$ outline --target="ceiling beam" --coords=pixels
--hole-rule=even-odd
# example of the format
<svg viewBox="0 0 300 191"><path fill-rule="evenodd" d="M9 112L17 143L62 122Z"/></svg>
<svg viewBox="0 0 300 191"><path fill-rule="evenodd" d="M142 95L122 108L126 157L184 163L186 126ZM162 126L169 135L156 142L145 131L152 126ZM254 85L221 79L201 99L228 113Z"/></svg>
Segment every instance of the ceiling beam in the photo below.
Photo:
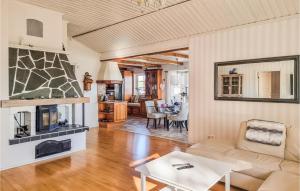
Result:
<svg viewBox="0 0 300 191"><path fill-rule="evenodd" d="M135 68L142 69L145 67L141 66L127 65L122 64L118 64L119 68Z"/></svg>
<svg viewBox="0 0 300 191"><path fill-rule="evenodd" d="M166 53L161 53L161 55L166 56L170 56L179 58L183 58L188 59L189 57L189 55L180 53L172 52L164 52Z"/></svg>
<svg viewBox="0 0 300 191"><path fill-rule="evenodd" d="M130 65L128 64L133 65L138 65L142 66L153 67L159 66L161 65L155 64L154 64L146 62L135 61L125 60L121 60L117 59L116 62L125 64Z"/></svg>
<svg viewBox="0 0 300 191"><path fill-rule="evenodd" d="M147 61L151 62L155 62L163 64L170 64L183 65L183 62L179 62L172 60L163 59L159 58L155 58L146 56L142 56L140 57L136 57L136 59L144 60Z"/></svg>
<svg viewBox="0 0 300 191"><path fill-rule="evenodd" d="M188 47L184 47L184 48L173 49L162 51L155 52L142 54L139 54L131 56L116 58L112 58L99 60L102 62L109 61L115 61L121 59L133 58L139 56L154 55L163 53L168 52L180 51L185 50L189 50L189 48Z"/></svg>

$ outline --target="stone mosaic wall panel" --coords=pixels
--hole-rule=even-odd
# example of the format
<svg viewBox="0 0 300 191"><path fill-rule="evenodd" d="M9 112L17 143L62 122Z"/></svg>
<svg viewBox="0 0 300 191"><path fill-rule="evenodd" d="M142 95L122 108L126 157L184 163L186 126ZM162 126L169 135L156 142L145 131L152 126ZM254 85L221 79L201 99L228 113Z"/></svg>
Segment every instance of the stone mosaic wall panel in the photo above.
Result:
<svg viewBox="0 0 300 191"><path fill-rule="evenodd" d="M9 48L9 93L10 99L24 99L47 98L83 97L82 91L76 78L73 66L70 64L66 54L61 54L50 52L39 51L14 48Z"/></svg>

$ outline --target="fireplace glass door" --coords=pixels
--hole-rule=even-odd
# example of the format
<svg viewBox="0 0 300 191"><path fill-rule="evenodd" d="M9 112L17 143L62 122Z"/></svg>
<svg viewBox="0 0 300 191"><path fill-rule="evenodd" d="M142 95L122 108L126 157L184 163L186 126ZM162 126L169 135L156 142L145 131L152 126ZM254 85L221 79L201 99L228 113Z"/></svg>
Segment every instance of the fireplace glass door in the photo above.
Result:
<svg viewBox="0 0 300 191"><path fill-rule="evenodd" d="M50 111L50 117L49 122L50 120L50 126L56 125L58 122L58 114L57 110L53 111Z"/></svg>
<svg viewBox="0 0 300 191"><path fill-rule="evenodd" d="M43 127L48 129L49 127L49 112L43 112L42 125Z"/></svg>
<svg viewBox="0 0 300 191"><path fill-rule="evenodd" d="M46 105L44 106L37 106L36 117L37 120L36 129L37 132L49 132L59 127L58 122L58 112L57 105Z"/></svg>

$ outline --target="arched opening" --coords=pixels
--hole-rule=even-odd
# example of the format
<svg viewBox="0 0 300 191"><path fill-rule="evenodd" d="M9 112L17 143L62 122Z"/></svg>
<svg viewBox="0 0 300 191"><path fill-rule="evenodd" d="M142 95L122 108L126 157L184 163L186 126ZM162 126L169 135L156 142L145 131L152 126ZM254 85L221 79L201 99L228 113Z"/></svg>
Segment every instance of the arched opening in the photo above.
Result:
<svg viewBox="0 0 300 191"><path fill-rule="evenodd" d="M40 37L42 38L43 36L43 23L41 21L34 19L29 19L25 20L27 21L27 35L31 36Z"/></svg>

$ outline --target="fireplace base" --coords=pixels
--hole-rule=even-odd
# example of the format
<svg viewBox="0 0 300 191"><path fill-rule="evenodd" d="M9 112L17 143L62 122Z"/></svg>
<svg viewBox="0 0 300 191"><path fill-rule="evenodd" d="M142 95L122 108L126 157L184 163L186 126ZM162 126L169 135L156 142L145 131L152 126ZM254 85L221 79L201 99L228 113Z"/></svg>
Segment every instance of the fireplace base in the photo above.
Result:
<svg viewBox="0 0 300 191"><path fill-rule="evenodd" d="M39 158L55 154L71 150L71 139L67 139L67 140L58 141L54 140L48 140L41 143L37 145L36 144L35 151L35 157L36 159Z"/></svg>

